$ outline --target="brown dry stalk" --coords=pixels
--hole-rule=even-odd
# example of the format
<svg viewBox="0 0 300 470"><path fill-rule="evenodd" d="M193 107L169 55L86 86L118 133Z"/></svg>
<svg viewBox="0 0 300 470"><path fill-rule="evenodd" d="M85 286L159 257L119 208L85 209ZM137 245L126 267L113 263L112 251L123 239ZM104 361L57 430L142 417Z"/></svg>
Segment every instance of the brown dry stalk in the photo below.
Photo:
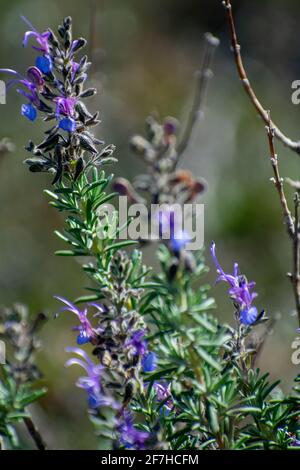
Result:
<svg viewBox="0 0 300 470"><path fill-rule="evenodd" d="M232 52L233 50L237 71L245 90L255 108L267 126L269 125L269 113L262 105L255 93L250 83L243 64L240 45L238 41L234 19L233 17L231 1L229 0L224 0L223 3L226 11L227 17L231 40ZM300 141L294 141L283 133L271 120L271 126L274 131L274 136L286 146L300 155Z"/></svg>

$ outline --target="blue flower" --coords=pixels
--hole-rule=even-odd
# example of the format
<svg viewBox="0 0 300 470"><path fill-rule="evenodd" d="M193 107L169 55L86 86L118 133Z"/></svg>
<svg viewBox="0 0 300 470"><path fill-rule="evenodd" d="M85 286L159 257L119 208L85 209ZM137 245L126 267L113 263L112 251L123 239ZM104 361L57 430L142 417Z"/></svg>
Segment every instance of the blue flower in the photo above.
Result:
<svg viewBox="0 0 300 470"><path fill-rule="evenodd" d="M76 129L76 123L74 119L72 118L65 118L59 121L59 128L68 132L74 132Z"/></svg>
<svg viewBox="0 0 300 470"><path fill-rule="evenodd" d="M224 281L228 283L230 287L228 293L234 304L238 306L239 310L239 319L241 323L248 326L254 323L258 316L258 312L255 306L252 305L253 300L257 297L257 293L250 291L255 287L255 282L248 282L245 276L239 274L239 270L237 262L234 265L233 274L228 274L224 272L220 265L216 256L216 250L215 243L211 243L211 254L218 272L217 282Z"/></svg>
<svg viewBox="0 0 300 470"><path fill-rule="evenodd" d="M155 353L153 352L149 352L143 357L142 362L142 366L143 370L146 374L148 372L152 372L156 369L157 365L157 357Z"/></svg>
<svg viewBox="0 0 300 470"><path fill-rule="evenodd" d="M253 306L249 308L245 308L240 312L240 316L239 318L241 323L245 325L249 325L253 324L256 320L258 316L258 312L256 307L254 306Z"/></svg>
<svg viewBox="0 0 300 470"><path fill-rule="evenodd" d="M21 114L26 117L31 121L33 121L36 119L37 115L37 111L35 107L30 103L26 104L23 104L21 107Z"/></svg>
<svg viewBox="0 0 300 470"><path fill-rule="evenodd" d="M191 238L187 231L181 230L177 230L172 236L170 242L171 249L176 253L178 253L183 249L184 249L187 244L191 241Z"/></svg>
<svg viewBox="0 0 300 470"><path fill-rule="evenodd" d="M42 73L47 74L51 72L53 67L52 61L50 56L46 55L42 55L44 56L37 56L35 64L36 66Z"/></svg>
<svg viewBox="0 0 300 470"><path fill-rule="evenodd" d="M90 342L91 338L86 331L82 330L83 331L80 331L77 337L77 344L81 345L86 344L89 342Z"/></svg>

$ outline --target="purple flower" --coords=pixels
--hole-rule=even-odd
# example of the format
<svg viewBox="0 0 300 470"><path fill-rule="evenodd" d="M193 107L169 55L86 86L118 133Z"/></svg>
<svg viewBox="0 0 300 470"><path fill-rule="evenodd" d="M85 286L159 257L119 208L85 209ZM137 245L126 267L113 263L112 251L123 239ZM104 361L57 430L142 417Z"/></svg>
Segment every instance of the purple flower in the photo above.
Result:
<svg viewBox="0 0 300 470"><path fill-rule="evenodd" d="M148 432L138 430L134 427L133 420L131 413L127 411L125 411L122 416L122 420L119 425L118 428L120 435L119 439L121 444L122 444L128 449L141 450L145 449L145 444L149 437L150 436Z"/></svg>
<svg viewBox="0 0 300 470"><path fill-rule="evenodd" d="M27 46L30 37L34 37L38 45L38 47L34 46L31 46L36 50L42 52L45 54L49 54L50 50L49 42L48 41L50 36L50 32L48 31L47 31L43 33L39 33L33 26L26 17L22 16L21 17L23 20L31 29L24 34L23 45L23 46Z"/></svg>
<svg viewBox="0 0 300 470"><path fill-rule="evenodd" d="M164 235L170 236L170 237L174 234L175 224L176 223L178 223L178 218L176 218L176 211L174 207L173 206L169 206L163 210L160 210L158 214L159 233L160 237L164 237Z"/></svg>
<svg viewBox="0 0 300 470"><path fill-rule="evenodd" d="M53 66L51 57L48 55L44 55L42 56L38 56L35 63L36 67L43 73L47 75L48 74L52 71Z"/></svg>
<svg viewBox="0 0 300 470"><path fill-rule="evenodd" d="M228 293L234 303L239 306L239 319L242 324L247 325L251 325L256 321L258 314L256 307L251 305L253 301L257 296L256 292L251 292L255 285L255 282L248 282L245 276L239 274L239 270L237 262L234 265L233 274L226 274L221 267L217 259L215 243L211 243L211 254L216 267L218 275L217 282L224 281L228 283L230 287Z"/></svg>
<svg viewBox="0 0 300 470"><path fill-rule="evenodd" d="M75 105L77 100L76 97L66 97L68 98L62 97L58 97L53 99L56 104L56 117L58 120L61 116L72 117L73 117L75 113Z"/></svg>
<svg viewBox="0 0 300 470"><path fill-rule="evenodd" d="M143 358L142 360L142 364L143 372L147 373L148 372L152 372L156 369L157 365L157 357L155 353L153 352L148 352Z"/></svg>
<svg viewBox="0 0 300 470"><path fill-rule="evenodd" d="M21 114L26 117L31 121L33 121L35 120L37 116L37 112L35 107L30 103L26 104L23 104L21 108Z"/></svg>
<svg viewBox="0 0 300 470"><path fill-rule="evenodd" d="M79 332L77 339L77 343L80 345L85 344L89 342L93 342L93 340L97 338L97 335L103 331L99 329L95 330L92 326L90 322L87 317L88 309L81 311L73 304L67 300L59 296L55 296L56 299L66 304L66 307L62 308L61 311L69 311L75 314L78 318L81 324L73 329Z"/></svg>
<svg viewBox="0 0 300 470"><path fill-rule="evenodd" d="M292 445L290 446L300 447L300 440L296 438L293 438L293 440L290 445Z"/></svg>
<svg viewBox="0 0 300 470"><path fill-rule="evenodd" d="M178 253L183 249L184 249L187 244L191 241L191 238L188 232L185 231L180 229L181 230L175 231L175 232L172 236L170 242L171 249L176 253Z"/></svg>
<svg viewBox="0 0 300 470"><path fill-rule="evenodd" d="M58 97L53 100L56 104L56 117L59 121L59 127L64 130L68 132L74 132L76 129L76 122L74 118L75 112L75 106L77 99L74 97L70 97L66 98L62 97ZM63 119L60 118L63 116Z"/></svg>
<svg viewBox="0 0 300 470"><path fill-rule="evenodd" d="M147 343L145 339L144 340L145 334L145 330L138 330L133 333L133 334L131 338L125 342L125 347L128 347L132 352L134 356L144 357L147 352Z"/></svg>
<svg viewBox="0 0 300 470"><path fill-rule="evenodd" d="M88 403L90 408L98 408L102 406L107 406L118 410L119 405L113 398L106 395L104 393L101 386L101 378L104 367L100 364L96 365L89 357L87 353L79 348L69 347L64 350L69 353L77 354L80 358L75 357L68 360L65 364L66 367L73 365L79 365L87 372L87 376L80 377L76 383L77 387L84 389L88 395Z"/></svg>
<svg viewBox="0 0 300 470"><path fill-rule="evenodd" d="M40 101L38 93L42 91L44 87L44 81L42 75L40 71L37 67L30 67L27 71L27 78L23 76L16 71L11 69L0 69L0 72L8 73L18 77L8 82L7 87L8 88L15 84L20 84L26 89L17 88L17 92L29 100L32 104L38 108L41 106L41 101Z"/></svg>
<svg viewBox="0 0 300 470"><path fill-rule="evenodd" d="M158 402L160 402L165 401L164 406L167 410L167 411L171 411L173 407L173 402L170 389L170 384L155 382L153 385L153 387L156 392L156 394Z"/></svg>

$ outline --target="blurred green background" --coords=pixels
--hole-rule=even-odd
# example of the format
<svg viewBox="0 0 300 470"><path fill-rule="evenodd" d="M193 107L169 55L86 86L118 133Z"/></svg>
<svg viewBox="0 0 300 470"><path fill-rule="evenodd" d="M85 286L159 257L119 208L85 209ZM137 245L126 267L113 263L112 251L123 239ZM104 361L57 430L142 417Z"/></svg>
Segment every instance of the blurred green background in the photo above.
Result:
<svg viewBox="0 0 300 470"><path fill-rule="evenodd" d="M100 110L103 121L98 133L108 143L116 143L119 163L113 171L130 179L143 170L143 165L128 151L128 140L134 132L143 132L144 118L155 109L161 116L174 115L184 122L191 104L195 82L194 71L200 66L203 49L203 32L210 31L220 38L221 44L216 54L205 119L196 126L192 139L181 164L209 182L209 190L204 198L206 223L205 228L206 246L214 238L223 267L230 271L236 259L244 273L257 282L258 307L265 308L271 318L279 313L281 317L267 343L260 365L263 370L270 370L272 378L282 377L284 390L288 391L299 368L291 363L291 344L296 334L297 325L291 288L285 275L291 264L290 247L282 222L277 196L270 180L271 170L264 127L255 113L239 83L230 50L224 11L219 0L97 0L84 2L77 0L28 0L8 2L1 0L0 66L14 68L23 73L35 56L30 48L24 50L21 44L26 25L20 20L20 14L26 15L41 32L49 26L55 29L65 15L73 16L75 34L92 39L93 66L91 81L100 91L91 107ZM95 448L95 439L86 412L84 394L73 386L80 370L64 370L65 357L64 346L73 344L74 336L70 331L75 319L67 314L55 321L51 318L58 306L52 295L61 295L73 299L84 292L86 280L74 259L56 258L52 253L63 246L52 232L63 226L63 218L49 206L43 191L51 183L47 175L30 174L22 162L25 156L24 146L29 138L38 141L45 127L41 122L33 124L20 116L21 98L11 91L0 109L0 137L8 136L16 143L16 152L0 160L0 303L8 305L16 301L27 303L33 313L43 310L51 316L42 334L44 346L40 359L49 393L34 412L51 448ZM291 82L300 78L299 20L300 10L298 0L245 0L233 1L242 50L249 77L265 107L271 109L274 121L293 138L300 139L299 118L300 109L291 102ZM282 175L296 179L300 177L300 157L278 143L277 150L279 155ZM220 285L211 290L219 303L216 313L221 320L232 322L231 306L225 294L225 287ZM144 261L153 264L153 252L147 248ZM214 284L215 272L213 268L205 280ZM212 267L208 254L207 263Z"/></svg>

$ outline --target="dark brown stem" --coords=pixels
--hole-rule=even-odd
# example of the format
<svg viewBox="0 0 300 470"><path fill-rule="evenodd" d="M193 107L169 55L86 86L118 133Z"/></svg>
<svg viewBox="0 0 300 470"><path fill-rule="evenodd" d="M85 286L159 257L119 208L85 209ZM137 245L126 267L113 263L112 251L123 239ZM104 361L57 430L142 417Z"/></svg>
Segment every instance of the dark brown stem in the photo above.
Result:
<svg viewBox="0 0 300 470"><path fill-rule="evenodd" d="M230 0L224 0L223 4L226 10L227 17L228 23L231 39L231 44L234 55L237 71L246 92L255 108L265 123L269 126L269 117L268 112L262 105L256 95L251 85L246 73L243 63L241 53L241 48L238 42L236 30L233 16L232 11L232 6ZM300 154L300 141L294 141L287 136L271 121L271 125L274 130L274 134L276 138L289 148L294 151Z"/></svg>
<svg viewBox="0 0 300 470"><path fill-rule="evenodd" d="M35 443L38 450L47 450L47 447L40 433L33 422L31 418L32 417L26 417L25 419L24 417L24 422L30 435Z"/></svg>
<svg viewBox="0 0 300 470"><path fill-rule="evenodd" d="M178 155L176 163L178 163L179 158L183 154L187 147L191 137L193 129L197 121L202 118L203 115L209 83L213 75L211 68L215 50L219 44L219 40L210 33L205 33L205 52L201 69L196 74L197 83L195 95L193 103L183 135L177 147L177 155Z"/></svg>

